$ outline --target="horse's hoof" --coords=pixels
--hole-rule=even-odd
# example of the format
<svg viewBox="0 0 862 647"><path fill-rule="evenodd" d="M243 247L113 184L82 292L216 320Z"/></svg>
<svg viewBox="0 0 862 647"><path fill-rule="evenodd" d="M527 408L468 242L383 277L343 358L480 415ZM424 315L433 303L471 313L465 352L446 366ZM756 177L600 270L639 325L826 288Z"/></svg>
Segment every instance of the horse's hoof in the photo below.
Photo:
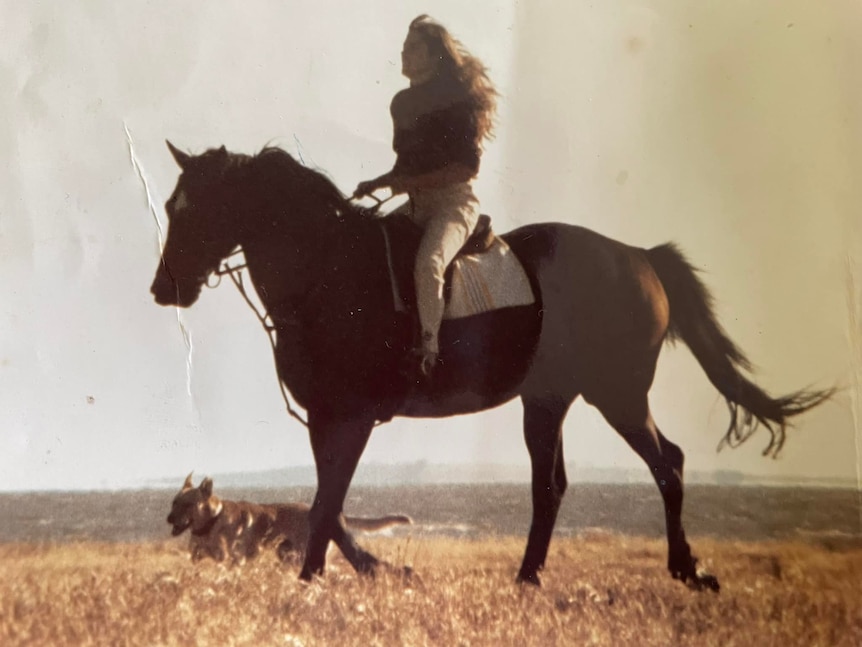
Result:
<svg viewBox="0 0 862 647"><path fill-rule="evenodd" d="M401 578L405 583L409 583L413 577L418 577L412 567L406 566L399 567L382 560L378 561L378 568L383 569L383 572Z"/></svg>
<svg viewBox="0 0 862 647"><path fill-rule="evenodd" d="M698 591L710 590L714 592L720 592L720 585L716 577L697 568L698 559L692 556L690 552L686 547L685 551L680 553L672 554L668 564L668 568L673 578L681 581L690 589Z"/></svg>
<svg viewBox="0 0 862 647"><path fill-rule="evenodd" d="M696 591L701 591L710 590L717 593L720 591L720 584L717 578L710 574L703 572L698 572L692 568L692 571L685 573L679 571L671 572L673 578L679 580L689 588Z"/></svg>
<svg viewBox="0 0 862 647"><path fill-rule="evenodd" d="M378 568L388 568L389 564L386 562L378 559L369 553L361 550L359 554L352 562L353 567L358 574L374 577Z"/></svg>
<svg viewBox="0 0 862 647"><path fill-rule="evenodd" d="M370 563L365 563L359 566L355 569L358 574L365 577L369 577L373 579L376 577L378 569L382 566L385 566L385 564L376 563L372 563L368 562Z"/></svg>
<svg viewBox="0 0 862 647"><path fill-rule="evenodd" d="M407 588L420 587L424 587L424 583L419 575L412 567L408 566L398 567L390 566L388 570L391 571L392 575L399 579L400 583Z"/></svg>
<svg viewBox="0 0 862 647"><path fill-rule="evenodd" d="M311 582L315 577L322 578L323 574L323 568L315 569L310 568L306 565L304 565L300 572L299 576L299 580L306 582Z"/></svg>
<svg viewBox="0 0 862 647"><path fill-rule="evenodd" d="M689 587L695 590L700 591L710 590L716 593L720 592L720 583L716 577L707 573L699 573L690 578L687 583Z"/></svg>
<svg viewBox="0 0 862 647"><path fill-rule="evenodd" d="M517 584L524 584L531 585L537 587L541 587L541 582L537 572L530 573L526 573L520 572L516 580Z"/></svg>

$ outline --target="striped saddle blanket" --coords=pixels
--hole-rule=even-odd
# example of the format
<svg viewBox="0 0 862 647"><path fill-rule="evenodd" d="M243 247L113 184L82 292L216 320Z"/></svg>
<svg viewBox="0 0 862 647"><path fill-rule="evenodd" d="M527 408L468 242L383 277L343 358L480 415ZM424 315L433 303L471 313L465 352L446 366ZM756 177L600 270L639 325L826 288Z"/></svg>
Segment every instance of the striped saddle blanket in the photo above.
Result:
<svg viewBox="0 0 862 647"><path fill-rule="evenodd" d="M534 303L535 299L531 286L522 265L506 242L491 232L489 217L482 216L477 231L447 269L444 293L446 301L444 319L463 318L502 308L528 305ZM382 232L384 236L395 311L406 312L415 310L415 288L413 278L413 264L421 232L407 217L399 215L383 218Z"/></svg>

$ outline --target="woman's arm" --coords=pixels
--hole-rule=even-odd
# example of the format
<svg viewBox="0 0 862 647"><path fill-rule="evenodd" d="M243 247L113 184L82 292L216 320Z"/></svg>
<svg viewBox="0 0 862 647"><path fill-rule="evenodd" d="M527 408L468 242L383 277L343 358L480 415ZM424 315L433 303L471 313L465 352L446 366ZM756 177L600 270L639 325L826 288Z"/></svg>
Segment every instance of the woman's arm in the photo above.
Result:
<svg viewBox="0 0 862 647"><path fill-rule="evenodd" d="M400 174L393 170L369 181L360 182L354 194L356 198L368 195L379 189L389 187L393 194L409 193L417 190L437 188L468 181L475 176L474 171L465 164L453 163L444 167L425 173L414 175Z"/></svg>
<svg viewBox="0 0 862 647"><path fill-rule="evenodd" d="M352 198L357 199L365 196L370 195L379 189L391 186L393 172L391 171L374 179L360 182L354 192Z"/></svg>

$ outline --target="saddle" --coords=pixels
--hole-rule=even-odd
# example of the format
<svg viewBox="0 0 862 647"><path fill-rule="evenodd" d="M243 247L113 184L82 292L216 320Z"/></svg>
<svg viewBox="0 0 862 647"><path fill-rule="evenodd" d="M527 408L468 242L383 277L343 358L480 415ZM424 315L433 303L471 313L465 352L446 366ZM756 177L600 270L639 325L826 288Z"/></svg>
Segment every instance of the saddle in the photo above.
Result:
<svg viewBox="0 0 862 647"><path fill-rule="evenodd" d="M415 260L423 232L421 227L415 224L407 214L395 213L380 219L381 226L386 243L387 258L396 310L411 312L415 310L416 298L415 294L414 271ZM474 231L459 251L456 257L481 253L488 250L494 242L495 235L492 229L490 216L482 214L479 218ZM451 292L453 261L446 270L445 277L444 298L448 304Z"/></svg>
<svg viewBox="0 0 862 647"><path fill-rule="evenodd" d="M391 241L397 241L398 247L403 248L408 245L412 248L414 258L420 242L422 234L422 228L414 223L407 213L398 212L378 219ZM492 229L490 216L483 214L479 218L473 232L456 256L481 253L488 250L494 241L495 235Z"/></svg>
<svg viewBox="0 0 862 647"><path fill-rule="evenodd" d="M445 271L444 299L446 303L445 319L459 318L502 307L533 303L533 295L523 269L504 241L493 232L490 217L484 214L479 217L476 228ZM415 312L416 299L414 277L415 260L423 230L405 214L396 212L380 220L383 236L386 243L386 253L395 310L401 312Z"/></svg>
<svg viewBox="0 0 862 647"><path fill-rule="evenodd" d="M480 215L474 231L459 251L456 257L458 256L482 253L489 250L493 243L496 237L492 229L490 216L483 214Z"/></svg>

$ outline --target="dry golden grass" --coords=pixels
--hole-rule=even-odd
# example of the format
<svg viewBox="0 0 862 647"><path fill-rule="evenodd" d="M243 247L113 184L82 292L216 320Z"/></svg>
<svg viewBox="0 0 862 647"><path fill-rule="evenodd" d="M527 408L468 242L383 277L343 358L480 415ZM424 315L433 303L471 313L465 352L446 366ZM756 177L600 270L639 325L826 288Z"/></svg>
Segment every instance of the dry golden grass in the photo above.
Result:
<svg viewBox="0 0 862 647"><path fill-rule="evenodd" d="M474 542L444 539L366 539L364 543L395 565L412 564L418 574L410 582L386 572L374 579L359 577L333 552L325 579L304 585L296 580L298 567L282 567L269 555L232 571L210 562L192 565L185 554L185 541L141 544L106 544L90 543L37 546L21 544L0 546L0 645L337 645L658 645L831 646L862 645L862 550L857 546L817 546L798 543L739 543L698 540L696 549L722 581L721 594L691 592L666 574L663 542L595 533L578 539L554 539L542 590L515 585L514 578L523 547L523 539L497 538Z"/></svg>

